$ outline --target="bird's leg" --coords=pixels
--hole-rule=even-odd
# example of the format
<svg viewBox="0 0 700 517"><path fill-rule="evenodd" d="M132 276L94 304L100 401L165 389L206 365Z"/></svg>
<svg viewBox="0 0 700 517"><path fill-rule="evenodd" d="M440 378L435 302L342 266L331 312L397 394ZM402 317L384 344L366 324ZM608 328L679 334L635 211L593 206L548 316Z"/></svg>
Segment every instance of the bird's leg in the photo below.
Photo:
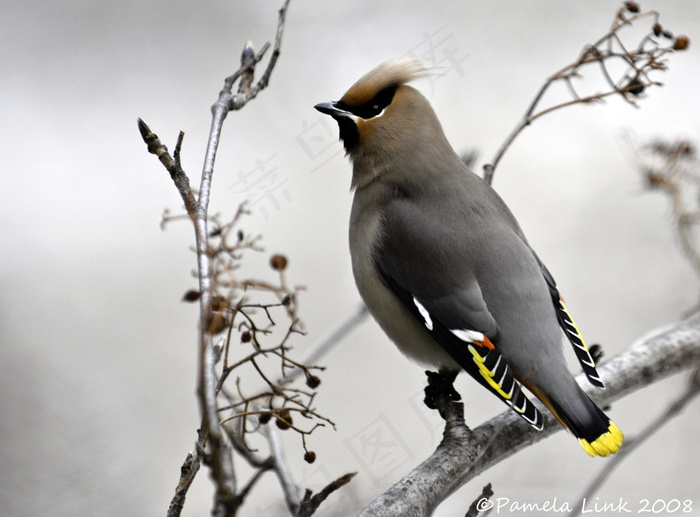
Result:
<svg viewBox="0 0 700 517"><path fill-rule="evenodd" d="M428 378L428 384L425 389L426 396L424 402L431 409L437 409L445 423L443 438L441 445L456 444L460 447L471 438L471 432L466 425L464 420L463 407L460 394L452 387L458 373L457 371L440 370L439 372L425 371Z"/></svg>
<svg viewBox="0 0 700 517"><path fill-rule="evenodd" d="M453 384L459 372L443 369L438 372L426 371L428 383L425 389L425 397L424 402L429 409L438 409L442 415L444 405L453 401L457 401L461 400L460 394L454 389Z"/></svg>

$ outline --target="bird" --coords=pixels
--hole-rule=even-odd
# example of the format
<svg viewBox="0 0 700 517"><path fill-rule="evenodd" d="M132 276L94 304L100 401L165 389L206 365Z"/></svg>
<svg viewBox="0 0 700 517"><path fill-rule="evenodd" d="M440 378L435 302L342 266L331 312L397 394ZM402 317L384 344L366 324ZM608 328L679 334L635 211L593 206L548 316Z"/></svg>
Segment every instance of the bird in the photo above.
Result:
<svg viewBox="0 0 700 517"><path fill-rule="evenodd" d="M543 430L544 419L522 386L542 402L557 420L576 437L590 456L607 456L618 451L624 438L620 429L583 391L566 365L563 349L564 335L568 338L589 381L599 388L605 387L584 339L564 303L553 277L529 244L518 222L503 200L485 180L469 170L451 146L429 101L408 82L434 74L435 68L421 59L401 56L382 63L357 80L338 101L320 103L313 107L338 122L340 140L352 165L351 189L354 193L350 216L349 242L353 274L359 292L371 315L399 350L419 364L445 372L465 371L515 411L532 427Z"/></svg>

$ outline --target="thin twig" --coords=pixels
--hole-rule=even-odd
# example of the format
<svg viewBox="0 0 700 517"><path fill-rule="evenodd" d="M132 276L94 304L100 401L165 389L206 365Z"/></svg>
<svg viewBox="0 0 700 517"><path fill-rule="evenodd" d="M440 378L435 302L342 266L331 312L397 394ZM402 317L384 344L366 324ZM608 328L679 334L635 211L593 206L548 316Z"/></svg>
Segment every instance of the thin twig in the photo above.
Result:
<svg viewBox="0 0 700 517"><path fill-rule="evenodd" d="M142 119L138 118L138 127L141 135L144 141L147 145L148 152L157 156L161 162L169 172L173 181L185 204L188 215L192 218L197 211L198 207L198 203L190 187L190 183L188 177L180 165L179 156L179 150L181 146L184 133L180 132L176 149L176 156L174 159L170 154L166 146L161 142L159 138Z"/></svg>
<svg viewBox="0 0 700 517"><path fill-rule="evenodd" d="M631 105L636 106L634 99L650 86L657 86L661 84L648 78L649 72L657 70L662 71L667 69L666 63L662 59L666 54L687 48L687 37L685 46L678 44L679 37L668 46L661 46L654 38L658 29L658 14L654 11L639 13L626 17L630 8L627 3L623 3L618 10L610 30L592 45L587 45L577 60L561 69L549 77L537 93L520 121L504 141L491 162L484 165L484 179L491 185L497 166L506 152L520 133L536 119L551 112L576 104L583 104L601 100L612 95L619 95ZM604 79L608 82L609 91L581 96L573 89L572 78L580 76L580 70L590 63L598 63ZM650 33L645 35L635 51L628 51L620 37L619 32L623 27L628 26L641 19L652 15L656 23ZM562 80L572 95L572 100L560 103L537 112L539 105L552 85ZM617 82L612 79L607 67L608 61L622 59L629 67ZM645 48L648 42L651 46L650 50ZM614 50L615 44L622 50Z"/></svg>
<svg viewBox="0 0 700 517"><path fill-rule="evenodd" d="M191 486L200 467L201 459L196 449L194 453L189 452L181 468L181 473L179 482L175 490L175 494L168 509L167 517L179 517L183 509L187 492Z"/></svg>
<svg viewBox="0 0 700 517"><path fill-rule="evenodd" d="M361 304L351 316L350 316L309 352L300 363L304 365L314 365L331 349L336 345L348 334L352 331L369 316L369 312L364 304ZM294 368L283 377L279 382L290 382L305 372L302 368Z"/></svg>
<svg viewBox="0 0 700 517"><path fill-rule="evenodd" d="M482 510L491 508L491 505L485 504L494 494L491 483L489 483L482 489L482 493L473 502L470 506L467 513L466 513L465 517L477 517Z"/></svg>
<svg viewBox="0 0 700 517"><path fill-rule="evenodd" d="M243 424L242 420L235 420L237 421L223 423L223 427L227 430L236 451L239 454L248 462L251 467L258 468L265 468L270 462L270 458L256 453L256 451L250 449L241 439L241 437L246 435L241 431Z"/></svg>
<svg viewBox="0 0 700 517"><path fill-rule="evenodd" d="M283 449L278 432L273 426L269 425L263 428L262 433L267 439L270 451L270 455L274 463L274 471L278 479L284 495L285 501L289 510L293 514L297 512L300 506L301 502L299 495L299 488L295 483L290 469L285 457Z"/></svg>
<svg viewBox="0 0 700 517"><path fill-rule="evenodd" d="M235 506L236 508L241 506L250 491L261 478L262 478L263 474L272 469L272 464L263 468L259 468L251 477L248 482L241 490L236 496L235 501Z"/></svg>
<svg viewBox="0 0 700 517"><path fill-rule="evenodd" d="M343 486L350 482L357 473L354 472L346 474L335 480L321 490L321 491L313 496L311 490L307 490L303 499L296 517L310 517L318 508L322 502L326 500L328 496Z"/></svg>

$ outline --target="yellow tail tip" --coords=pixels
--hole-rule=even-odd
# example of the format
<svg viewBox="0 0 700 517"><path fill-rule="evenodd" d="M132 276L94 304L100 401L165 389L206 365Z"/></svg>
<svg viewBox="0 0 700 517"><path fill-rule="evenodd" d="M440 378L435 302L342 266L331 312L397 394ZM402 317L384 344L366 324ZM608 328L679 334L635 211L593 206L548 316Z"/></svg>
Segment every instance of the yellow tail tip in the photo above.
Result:
<svg viewBox="0 0 700 517"><path fill-rule="evenodd" d="M595 441L589 442L584 439L579 439L579 441L586 452L591 456L607 456L618 452L620 447L624 440L624 436L620 429L611 421L608 430L608 431L599 436Z"/></svg>

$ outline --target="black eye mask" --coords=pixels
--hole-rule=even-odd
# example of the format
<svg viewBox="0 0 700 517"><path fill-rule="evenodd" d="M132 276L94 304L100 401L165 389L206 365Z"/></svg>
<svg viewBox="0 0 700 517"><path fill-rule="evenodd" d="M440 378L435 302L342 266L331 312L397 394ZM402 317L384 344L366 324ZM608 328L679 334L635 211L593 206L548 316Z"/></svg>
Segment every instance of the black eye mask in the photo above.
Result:
<svg viewBox="0 0 700 517"><path fill-rule="evenodd" d="M364 119L370 119L382 113L387 106L391 103L398 87L397 85L392 85L382 90L371 100L359 106L349 106L342 101L337 101L336 106L337 108L342 109Z"/></svg>

